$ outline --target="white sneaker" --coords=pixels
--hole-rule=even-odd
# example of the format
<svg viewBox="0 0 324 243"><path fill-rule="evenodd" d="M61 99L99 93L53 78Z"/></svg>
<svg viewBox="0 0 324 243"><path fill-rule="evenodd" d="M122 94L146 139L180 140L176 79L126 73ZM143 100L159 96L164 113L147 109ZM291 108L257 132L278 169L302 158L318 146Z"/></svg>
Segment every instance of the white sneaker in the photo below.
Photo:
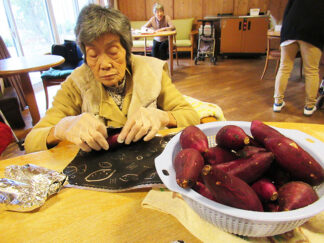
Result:
<svg viewBox="0 0 324 243"><path fill-rule="evenodd" d="M278 104L274 103L273 106L273 111L276 112L280 112L283 107L285 106L285 102L284 101L280 104Z"/></svg>
<svg viewBox="0 0 324 243"><path fill-rule="evenodd" d="M304 114L305 116L309 116L313 115L313 113L317 110L316 106L313 106L313 108L310 108L304 107Z"/></svg>

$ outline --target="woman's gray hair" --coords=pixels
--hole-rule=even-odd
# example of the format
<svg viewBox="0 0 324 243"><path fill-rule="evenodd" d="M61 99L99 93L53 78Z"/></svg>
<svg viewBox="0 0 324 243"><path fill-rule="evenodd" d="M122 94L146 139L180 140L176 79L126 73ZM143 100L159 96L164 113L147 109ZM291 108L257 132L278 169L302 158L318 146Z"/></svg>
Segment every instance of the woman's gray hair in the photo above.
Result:
<svg viewBox="0 0 324 243"><path fill-rule="evenodd" d="M155 3L153 6L153 14L155 14L157 10L161 10L164 11L164 9L163 5L159 3Z"/></svg>
<svg viewBox="0 0 324 243"><path fill-rule="evenodd" d="M82 9L78 17L76 25L74 30L75 32L77 42L86 57L85 45L89 44L102 35L108 33L119 35L121 44L126 50L126 57L127 65L130 65L131 50L133 44L131 32L131 26L128 18L119 11L113 8L109 8L103 7L99 5L93 4L89 4Z"/></svg>

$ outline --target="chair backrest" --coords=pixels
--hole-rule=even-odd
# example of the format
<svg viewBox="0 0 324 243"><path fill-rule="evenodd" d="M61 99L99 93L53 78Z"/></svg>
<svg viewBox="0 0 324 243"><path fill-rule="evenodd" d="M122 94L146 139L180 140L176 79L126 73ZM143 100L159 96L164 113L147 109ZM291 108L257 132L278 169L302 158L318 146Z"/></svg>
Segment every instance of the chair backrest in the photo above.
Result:
<svg viewBox="0 0 324 243"><path fill-rule="evenodd" d="M172 22L176 28L177 34L177 39L180 40L190 40L190 33L192 29L194 18L188 18L186 19L173 19Z"/></svg>

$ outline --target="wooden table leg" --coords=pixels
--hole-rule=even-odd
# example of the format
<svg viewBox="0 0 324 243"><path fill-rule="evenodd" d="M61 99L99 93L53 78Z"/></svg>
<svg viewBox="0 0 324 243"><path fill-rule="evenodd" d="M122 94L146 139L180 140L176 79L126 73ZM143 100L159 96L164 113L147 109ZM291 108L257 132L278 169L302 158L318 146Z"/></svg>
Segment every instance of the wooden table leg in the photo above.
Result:
<svg viewBox="0 0 324 243"><path fill-rule="evenodd" d="M168 37L169 41L169 65L170 73L172 76L173 72L173 35L169 35Z"/></svg>
<svg viewBox="0 0 324 243"><path fill-rule="evenodd" d="M147 46L146 37L144 37L144 54L146 57L147 53Z"/></svg>
<svg viewBox="0 0 324 243"><path fill-rule="evenodd" d="M22 73L21 75L20 73L21 79L21 83L25 96L27 104L28 105L30 114L31 114L33 126L34 125L40 120L40 115L37 104L34 92L31 81L29 77L28 73Z"/></svg>

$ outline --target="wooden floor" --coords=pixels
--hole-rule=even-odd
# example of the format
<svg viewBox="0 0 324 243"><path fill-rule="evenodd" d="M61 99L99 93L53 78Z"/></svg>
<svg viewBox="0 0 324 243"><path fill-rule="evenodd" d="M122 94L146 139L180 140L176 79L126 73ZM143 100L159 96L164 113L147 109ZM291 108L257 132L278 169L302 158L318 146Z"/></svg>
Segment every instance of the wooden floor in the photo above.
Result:
<svg viewBox="0 0 324 243"><path fill-rule="evenodd" d="M297 59L286 91L286 95L285 99L286 105L280 113L272 112L275 72L274 74L275 63L271 61L264 79L260 80L261 75L265 61L265 56L261 57L247 58L219 58L216 65L211 64L208 59L200 62L196 65L188 58L180 58L178 67L175 63L174 73L172 77L173 81L176 86L182 93L204 101L218 104L223 110L226 119L236 121L252 121L254 118L262 121L278 121L307 123L324 124L324 110L316 111L312 117L303 116L304 99L305 101L304 79L301 79L299 73L299 60ZM25 129L14 131L19 138L23 138L31 127L31 119L28 110L23 112L26 125ZM42 85L34 87L36 93L43 92ZM320 77L324 77L324 65L320 65ZM44 95L42 94L37 102L44 102ZM41 111L41 114L45 111Z"/></svg>
<svg viewBox="0 0 324 243"><path fill-rule="evenodd" d="M304 78L300 79L299 68L299 59L296 59L295 66L287 87L285 99L286 105L279 114L272 111L275 74L275 62L271 62L263 80L260 79L265 60L263 56L258 58L231 58L219 59L215 66L208 61L200 62L196 66L188 60L185 62L181 60L178 67L175 71L173 77L173 81L177 87L182 93L204 101L218 104L223 110L226 119L236 121L250 121L254 119L258 119L262 121L279 121L309 123L324 124L324 111L321 110L314 113L310 118L303 115L303 110L305 103L305 95ZM324 65L320 65L320 77L324 77Z"/></svg>

